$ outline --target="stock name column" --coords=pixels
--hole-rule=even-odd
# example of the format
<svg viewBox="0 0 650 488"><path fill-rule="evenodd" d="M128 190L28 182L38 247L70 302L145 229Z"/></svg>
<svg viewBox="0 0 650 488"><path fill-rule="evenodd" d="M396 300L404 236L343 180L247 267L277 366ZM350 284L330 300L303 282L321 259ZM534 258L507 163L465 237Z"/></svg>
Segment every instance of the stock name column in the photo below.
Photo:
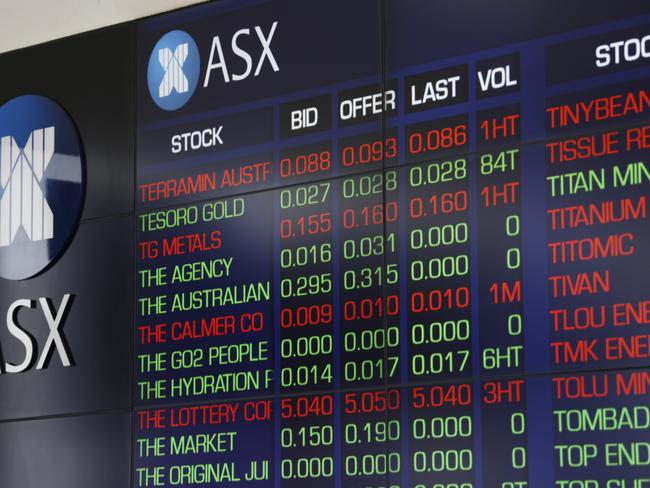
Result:
<svg viewBox="0 0 650 488"><path fill-rule="evenodd" d="M546 166L548 278L550 347L550 362L555 371L610 370L553 376L552 384L555 468L555 486L638 487L649 485L650 445L647 441L647 431L650 426L647 407L650 357L650 337L646 328L650 322L650 303L646 284L650 244L646 201L650 191L650 170L647 159L650 140L648 78L650 74L648 59L635 55L634 46L647 36L648 23L642 24L550 45L546 50L547 83L551 90L561 83L592 81L590 89L555 95L546 99L546 128L548 141L544 145ZM633 370L637 366L647 369Z"/></svg>
<svg viewBox="0 0 650 488"><path fill-rule="evenodd" d="M549 312L551 331L551 362L556 369L611 368L649 364L649 337L643 326L648 323L648 295L644 282L648 259L647 197L650 186L650 169L647 162L650 128L647 122L650 100L647 89L634 81L623 85L606 86L589 92L564 95L548 101L547 125L551 140L546 143L548 256L549 266L548 286L551 305Z"/></svg>
<svg viewBox="0 0 650 488"><path fill-rule="evenodd" d="M647 368L643 370L629 369L576 373L529 379L528 388L550 389L552 393L552 404L553 453L555 468L553 479L555 487L564 488L580 487L591 488L643 488L650 485L650 444L647 439L650 426L650 374Z"/></svg>
<svg viewBox="0 0 650 488"><path fill-rule="evenodd" d="M273 387L273 350L271 294L272 266L271 192L144 211L139 216L138 243L138 292L139 322L136 328L137 361L136 366L136 403L143 406L177 404L173 407L138 411L136 418L138 432L136 440L136 481L139 486L163 486L167 484L236 481L247 475L268 479L271 450L270 407L263 401L197 405L197 401L213 401L269 394ZM259 441L253 449L245 448L249 436L254 435L253 421L266 421L266 430L257 433ZM142 205L161 196L152 185L143 185L141 189ZM256 240L241 244L239 235L252 228L257 229ZM242 448L250 452L250 462L241 458ZM217 454L220 462L212 462L211 457Z"/></svg>

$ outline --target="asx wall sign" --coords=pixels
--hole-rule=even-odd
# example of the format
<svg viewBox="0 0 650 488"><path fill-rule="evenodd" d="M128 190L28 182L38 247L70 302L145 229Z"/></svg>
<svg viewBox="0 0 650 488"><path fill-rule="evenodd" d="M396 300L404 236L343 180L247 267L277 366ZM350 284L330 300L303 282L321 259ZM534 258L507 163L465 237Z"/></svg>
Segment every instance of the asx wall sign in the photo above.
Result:
<svg viewBox="0 0 650 488"><path fill-rule="evenodd" d="M192 96L198 84L201 70L199 49L193 38L184 31L176 30L167 33L159 40L152 50L147 67L147 81L150 94L154 102L164 110L175 110L186 104ZM258 77L264 68L277 72L280 68L271 46L278 24L277 20L266 28L259 26L240 28L228 39L224 39L219 35L213 35L203 79L203 88L207 88L214 79L223 83L230 83L244 80L251 76Z"/></svg>
<svg viewBox="0 0 650 488"><path fill-rule="evenodd" d="M197 46L193 39L185 31L175 30L164 35L158 42L152 51L148 65L148 87L153 100L161 108L165 110L174 110L184 105L191 97L198 83L200 66L200 59Z"/></svg>
<svg viewBox="0 0 650 488"><path fill-rule="evenodd" d="M44 271L62 255L77 229L85 195L85 172L81 142L75 126L66 112L55 102L42 96L26 95L12 99L0 107L0 277L9 280L26 280ZM57 351L63 367L72 365L62 332L63 324L72 304L73 293L65 293L57 308L48 297L18 299L10 304L7 311L5 324L9 339L14 344L0 344L0 359L8 348L12 350L11 359L4 358L0 363L0 373L18 373L31 368L35 361L38 348L32 335L17 322L20 308L34 308L39 304L43 314L42 325L48 328L48 334L35 369L44 369L53 351Z"/></svg>

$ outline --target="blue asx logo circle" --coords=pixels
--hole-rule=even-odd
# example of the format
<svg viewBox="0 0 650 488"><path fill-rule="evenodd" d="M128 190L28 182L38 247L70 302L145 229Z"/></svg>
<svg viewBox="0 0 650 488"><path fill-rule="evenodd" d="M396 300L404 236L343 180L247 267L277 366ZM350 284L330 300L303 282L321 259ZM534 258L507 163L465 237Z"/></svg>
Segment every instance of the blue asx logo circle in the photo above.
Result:
<svg viewBox="0 0 650 488"><path fill-rule="evenodd" d="M200 70L200 58L198 48L192 37L184 31L175 30L167 33L155 44L149 59L147 77L149 92L154 102L161 108L169 111L178 109L187 103L193 94L198 83Z"/></svg>
<svg viewBox="0 0 650 488"><path fill-rule="evenodd" d="M35 95L27 95L14 98L0 108L0 277L13 280L26 279L39 273L55 262L68 245L78 226L85 194L85 173L82 145L74 123L61 106L47 98Z"/></svg>

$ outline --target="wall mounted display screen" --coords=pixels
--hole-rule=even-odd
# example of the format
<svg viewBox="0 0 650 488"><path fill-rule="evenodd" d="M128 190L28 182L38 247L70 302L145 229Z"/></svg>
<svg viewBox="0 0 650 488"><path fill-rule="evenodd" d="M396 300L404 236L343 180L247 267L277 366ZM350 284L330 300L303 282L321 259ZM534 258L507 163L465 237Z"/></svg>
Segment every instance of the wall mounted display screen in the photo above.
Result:
<svg viewBox="0 0 650 488"><path fill-rule="evenodd" d="M491 2L402 0L309 2L276 0L215 3L145 20L138 27L135 380L134 486L381 487L444 488L650 488L650 320L648 199L650 195L650 14L646 2Z"/></svg>

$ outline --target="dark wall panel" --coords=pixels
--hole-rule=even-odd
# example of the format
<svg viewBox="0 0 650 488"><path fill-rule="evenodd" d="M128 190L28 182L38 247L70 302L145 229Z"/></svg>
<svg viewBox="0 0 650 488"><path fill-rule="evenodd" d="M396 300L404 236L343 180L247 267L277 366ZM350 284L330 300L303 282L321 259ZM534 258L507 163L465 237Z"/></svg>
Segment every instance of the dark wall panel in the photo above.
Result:
<svg viewBox="0 0 650 488"><path fill-rule="evenodd" d="M131 333L133 311L132 220L130 216L82 223L68 250L54 267L35 278L19 282L0 280L0 308L3 318L12 303L19 299L37 300L41 297L50 298L57 309L65 293L74 294L69 314L62 328L74 365L65 369L58 354L54 349L47 368L39 370L34 367L20 374L0 374L0 419L6 419L130 407L131 357ZM40 304L33 308L21 308L17 316L18 323L35 338L38 350L35 356L39 358L48 336L49 329ZM0 329L0 342L4 361L21 364L25 354L23 344L14 338L4 325Z"/></svg>
<svg viewBox="0 0 650 488"><path fill-rule="evenodd" d="M2 464L0 471L0 485L4 488L125 488L129 486L128 480L130 460L129 446L131 415L127 413L47 419L24 422L0 423L0 457Z"/></svg>
<svg viewBox="0 0 650 488"><path fill-rule="evenodd" d="M125 24L54 41L49 43L4 54L0 58L0 105L19 95L36 94L51 98L66 109L78 128L86 155L88 184L83 218L90 218L131 211L133 198L133 163L134 119L132 109L133 98L134 24Z"/></svg>

